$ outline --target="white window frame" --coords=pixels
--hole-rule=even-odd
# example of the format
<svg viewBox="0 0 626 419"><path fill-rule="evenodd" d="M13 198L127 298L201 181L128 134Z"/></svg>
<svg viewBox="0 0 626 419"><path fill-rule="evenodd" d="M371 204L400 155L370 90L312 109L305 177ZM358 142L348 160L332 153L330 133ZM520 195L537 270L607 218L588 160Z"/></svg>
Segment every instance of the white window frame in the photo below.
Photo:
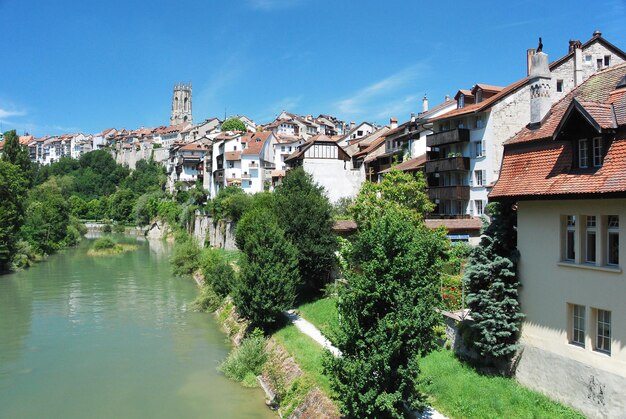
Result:
<svg viewBox="0 0 626 419"><path fill-rule="evenodd" d="M585 263L595 264L597 260L597 217L595 216L587 216L586 219L585 246ZM590 243L592 243L593 249L593 255L590 255L590 249L591 251Z"/></svg>
<svg viewBox="0 0 626 419"><path fill-rule="evenodd" d="M463 108L464 106L464 95L460 95L459 97L458 104L458 108Z"/></svg>
<svg viewBox="0 0 626 419"><path fill-rule="evenodd" d="M484 213L484 202L481 200L477 200L475 201L476 209L476 215L483 215Z"/></svg>
<svg viewBox="0 0 626 419"><path fill-rule="evenodd" d="M567 215L565 221L566 228L565 229L565 239L564 260L574 262L576 257L576 215ZM570 255L570 248L571 250L571 258Z"/></svg>
<svg viewBox="0 0 626 419"><path fill-rule="evenodd" d="M582 305L571 304L571 336L570 343L577 346L585 347L586 327L585 329L586 321L586 307Z"/></svg>
<svg viewBox="0 0 626 419"><path fill-rule="evenodd" d="M615 266L619 265L619 215L607 215L607 252L606 259L607 265ZM611 238L616 236L617 240L616 248L614 250L611 244ZM615 254L615 259L611 258L613 253Z"/></svg>
<svg viewBox="0 0 626 419"><path fill-rule="evenodd" d="M484 170L476 170L474 171L475 175L475 186L485 186L486 180L486 171Z"/></svg>
<svg viewBox="0 0 626 419"><path fill-rule="evenodd" d="M579 168L588 168L589 162L589 156L588 141L585 137L585 139L579 139L578 142L578 156Z"/></svg>
<svg viewBox="0 0 626 419"><path fill-rule="evenodd" d="M611 354L611 327L612 329L611 320L611 310L595 309L596 330L595 337L595 350L609 355Z"/></svg>
<svg viewBox="0 0 626 419"><path fill-rule="evenodd" d="M601 137L595 137L592 141L592 145L593 149L592 151L593 159L593 163L594 167L601 167L603 163L602 154L603 149L602 151L603 146Z"/></svg>

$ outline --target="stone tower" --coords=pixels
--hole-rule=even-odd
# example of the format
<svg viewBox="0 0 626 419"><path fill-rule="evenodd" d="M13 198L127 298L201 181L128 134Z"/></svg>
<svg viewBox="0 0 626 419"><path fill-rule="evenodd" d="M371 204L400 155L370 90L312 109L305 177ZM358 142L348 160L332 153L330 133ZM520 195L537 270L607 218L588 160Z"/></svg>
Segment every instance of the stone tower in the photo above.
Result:
<svg viewBox="0 0 626 419"><path fill-rule="evenodd" d="M187 122L192 123L192 85L191 82L189 84L179 83L174 86L174 89L172 101L172 108L170 120L170 125L175 125Z"/></svg>

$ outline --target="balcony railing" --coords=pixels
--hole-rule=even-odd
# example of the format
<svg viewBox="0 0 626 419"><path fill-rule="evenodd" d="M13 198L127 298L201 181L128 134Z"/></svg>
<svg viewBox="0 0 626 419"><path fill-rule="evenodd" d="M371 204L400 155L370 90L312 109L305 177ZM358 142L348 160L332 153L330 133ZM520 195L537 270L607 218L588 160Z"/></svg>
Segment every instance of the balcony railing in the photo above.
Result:
<svg viewBox="0 0 626 419"><path fill-rule="evenodd" d="M470 159L467 157L449 157L451 158L446 158L427 161L425 164L425 172L428 173L442 172L453 171L468 171L470 166Z"/></svg>
<svg viewBox="0 0 626 419"><path fill-rule="evenodd" d="M450 130L428 135L426 141L426 145L429 147L437 147L443 145L469 141L470 137L469 129L461 128Z"/></svg>
<svg viewBox="0 0 626 419"><path fill-rule="evenodd" d="M250 179L251 175L250 177L250 174L246 173L243 173L241 176L241 179Z"/></svg>
<svg viewBox="0 0 626 419"><path fill-rule="evenodd" d="M257 169L259 166L259 164L255 162L250 162L252 163L248 163L250 164L248 165L250 169Z"/></svg>
<svg viewBox="0 0 626 419"><path fill-rule="evenodd" d="M434 201L437 200L469 200L470 190L469 186L440 186L438 187L429 187L428 192L429 198Z"/></svg>

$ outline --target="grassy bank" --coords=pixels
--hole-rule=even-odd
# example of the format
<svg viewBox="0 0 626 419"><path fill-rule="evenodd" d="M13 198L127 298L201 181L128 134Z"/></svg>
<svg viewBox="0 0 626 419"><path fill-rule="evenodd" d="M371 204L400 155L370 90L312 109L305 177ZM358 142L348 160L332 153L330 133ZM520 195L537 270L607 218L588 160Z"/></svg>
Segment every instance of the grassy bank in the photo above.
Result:
<svg viewBox="0 0 626 419"><path fill-rule="evenodd" d="M552 400L541 394L525 388L512 379L500 377L481 375L472 368L463 364L449 351L441 350L430 354L420 362L424 383L421 390L429 396L429 402L439 411L452 418L502 418L506 417L527 418L584 418L581 414Z"/></svg>
<svg viewBox="0 0 626 419"><path fill-rule="evenodd" d="M277 342L284 346L286 350L290 353L303 371L311 380L317 386L328 395L332 395L328 377L323 374L322 360L324 355L324 349L315 341L298 330L294 325L291 324L281 329L273 335Z"/></svg>
<svg viewBox="0 0 626 419"><path fill-rule="evenodd" d="M322 333L327 338L332 341L334 334L334 330L337 330L339 324L338 319L338 315L335 298L326 297L297 307L298 313L304 318L316 326Z"/></svg>

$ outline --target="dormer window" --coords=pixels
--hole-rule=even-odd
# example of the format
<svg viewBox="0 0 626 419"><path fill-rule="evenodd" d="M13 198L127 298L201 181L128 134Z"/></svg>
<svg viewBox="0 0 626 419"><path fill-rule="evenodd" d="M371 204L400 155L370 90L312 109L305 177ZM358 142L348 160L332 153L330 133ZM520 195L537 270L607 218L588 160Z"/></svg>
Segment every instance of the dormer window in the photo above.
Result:
<svg viewBox="0 0 626 419"><path fill-rule="evenodd" d="M580 139L578 142L578 150L579 164L579 168L587 168L589 163L589 159L588 140L586 139Z"/></svg>
<svg viewBox="0 0 626 419"><path fill-rule="evenodd" d="M602 139L601 137L597 137L593 139L593 163L594 167L601 167L603 162L602 143Z"/></svg>
<svg viewBox="0 0 626 419"><path fill-rule="evenodd" d="M476 99L475 103L479 103L482 102L482 90L480 89L479 88L476 92Z"/></svg>
<svg viewBox="0 0 626 419"><path fill-rule="evenodd" d="M460 95L458 99L458 108L463 108L464 106L464 95Z"/></svg>

